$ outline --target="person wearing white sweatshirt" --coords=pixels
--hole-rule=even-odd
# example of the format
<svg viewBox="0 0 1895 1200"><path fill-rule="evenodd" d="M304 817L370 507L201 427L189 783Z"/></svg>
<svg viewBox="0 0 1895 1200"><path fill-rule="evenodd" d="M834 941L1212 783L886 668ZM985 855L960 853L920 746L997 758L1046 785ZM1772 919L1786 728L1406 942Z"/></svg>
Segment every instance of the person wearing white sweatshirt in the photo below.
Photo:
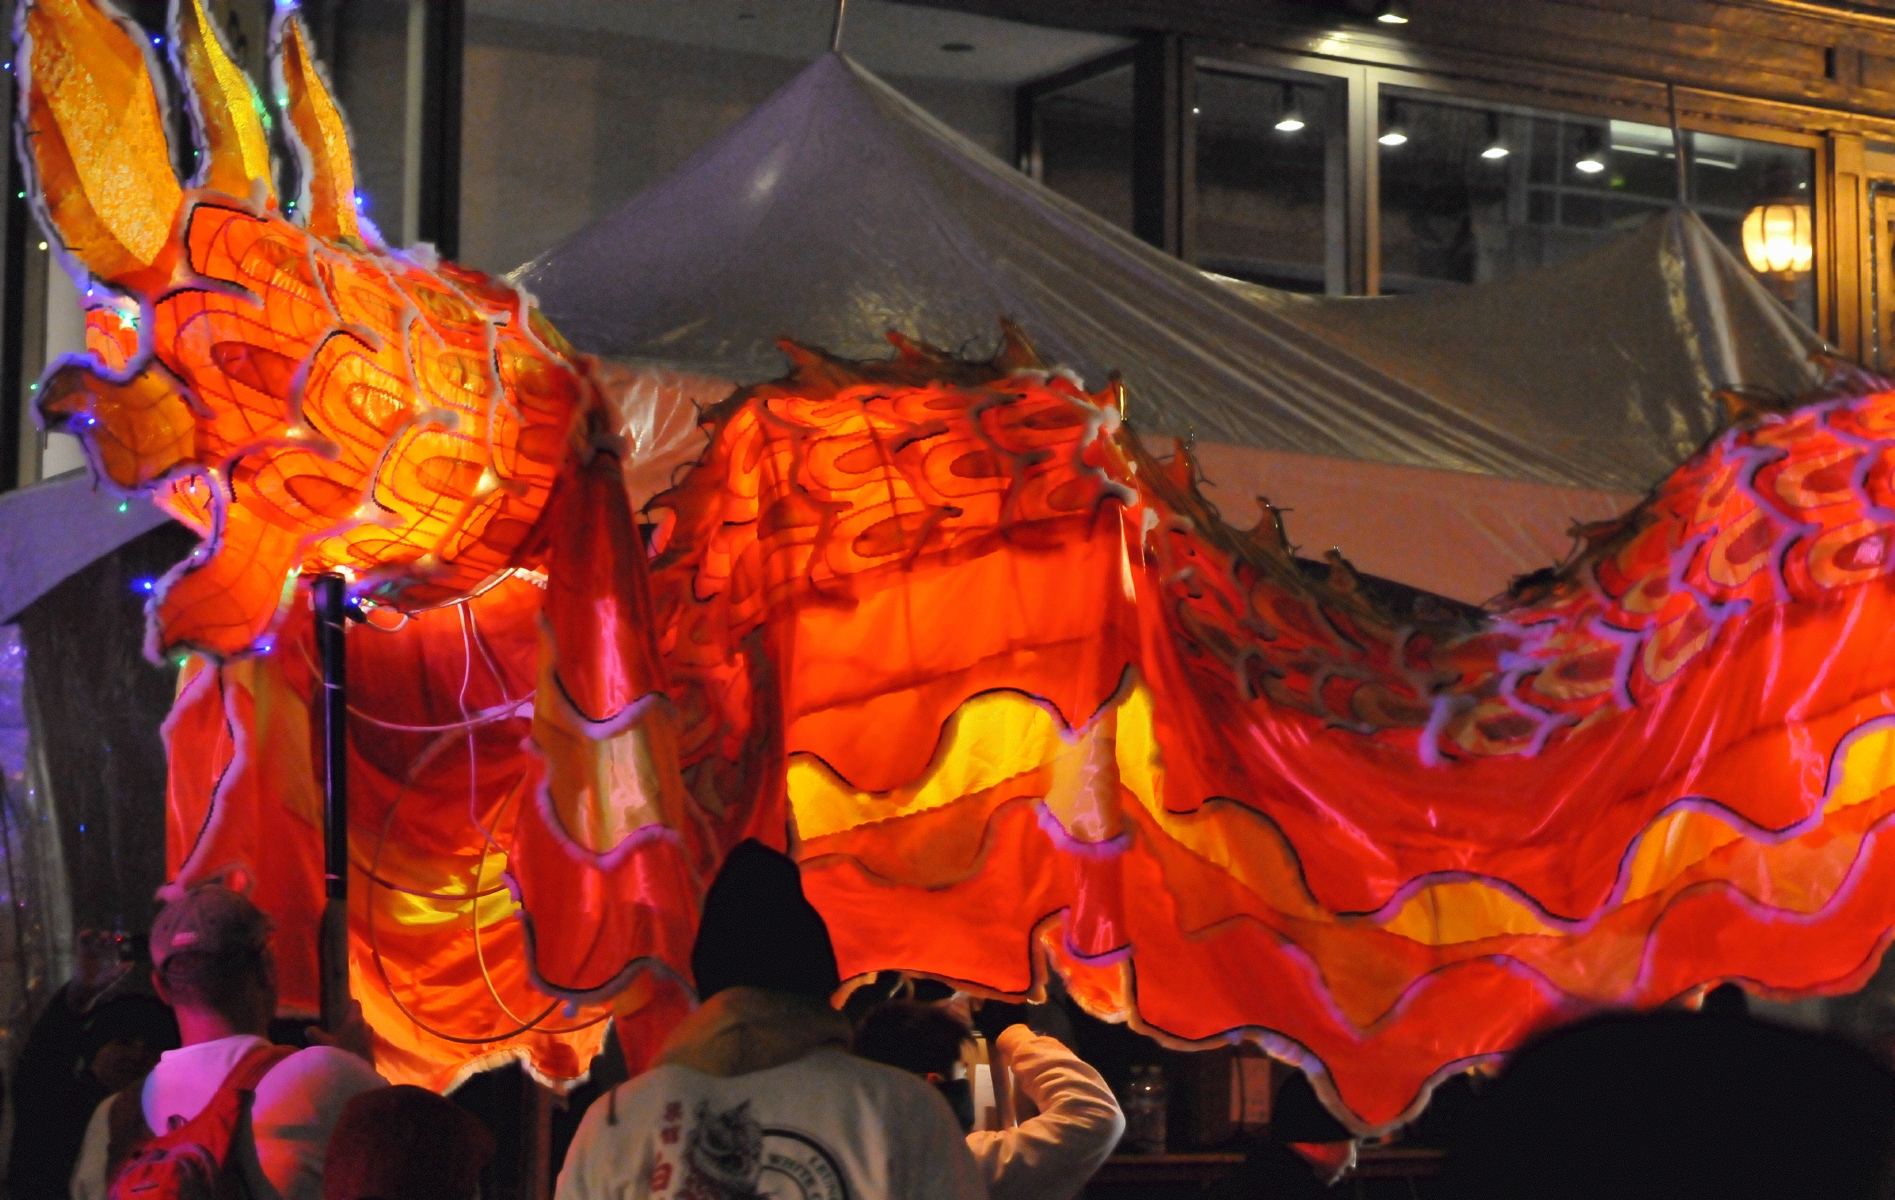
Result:
<svg viewBox="0 0 1895 1200"><path fill-rule="evenodd" d="M1102 1077L1054 1037L1036 1033L1023 1024L1013 1024L999 1033L993 1044L994 1055L1007 1066L1013 1085L1018 1124L1004 1130L971 1130L966 1138L992 1200L1071 1200L1111 1154L1126 1126L1120 1107ZM894 1000L871 1009L857 1024L856 1054L921 1075L940 1088L968 1125L973 1120L965 1080L956 1078L961 1046L972 1033L954 1013L936 1006Z"/></svg>
<svg viewBox="0 0 1895 1200"><path fill-rule="evenodd" d="M952 1113L937 1092L912 1076L850 1055L850 1024L828 1001L840 984L833 947L821 917L803 895L796 863L754 841L735 847L706 895L691 967L703 1004L672 1032L655 1066L596 1100L580 1123L556 1188L560 1200L982 1200L981 1179Z"/></svg>

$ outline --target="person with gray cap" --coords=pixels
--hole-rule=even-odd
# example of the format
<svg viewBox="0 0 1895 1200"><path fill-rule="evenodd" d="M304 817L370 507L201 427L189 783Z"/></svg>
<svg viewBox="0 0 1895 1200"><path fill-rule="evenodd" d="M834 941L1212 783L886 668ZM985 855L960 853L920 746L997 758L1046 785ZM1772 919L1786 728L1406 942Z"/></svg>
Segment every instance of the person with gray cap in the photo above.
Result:
<svg viewBox="0 0 1895 1200"><path fill-rule="evenodd" d="M72 1181L71 1200L105 1200L114 1174L140 1146L187 1123L220 1098L227 1081L256 1076L247 1124L240 1124L229 1153L248 1194L256 1200L321 1200L323 1160L332 1129L350 1098L387 1084L374 1069L367 1033L359 1015L332 1036L312 1028L309 1037L320 1044L292 1052L272 1049L265 1037L278 1005L269 918L245 897L216 883L189 889L161 910L150 936L154 986L176 1014L183 1047L164 1054L148 1075L102 1103L94 1113Z"/></svg>
<svg viewBox="0 0 1895 1200"><path fill-rule="evenodd" d="M706 896L691 965L702 1005L673 1032L654 1068L596 1100L582 1120L559 1178L556 1200L744 1200L765 1196L809 1200L985 1200L985 1190L952 1111L936 1090L915 1076L850 1055L851 1025L829 1002L841 979L823 920L803 894L796 863L752 840L733 849Z"/></svg>

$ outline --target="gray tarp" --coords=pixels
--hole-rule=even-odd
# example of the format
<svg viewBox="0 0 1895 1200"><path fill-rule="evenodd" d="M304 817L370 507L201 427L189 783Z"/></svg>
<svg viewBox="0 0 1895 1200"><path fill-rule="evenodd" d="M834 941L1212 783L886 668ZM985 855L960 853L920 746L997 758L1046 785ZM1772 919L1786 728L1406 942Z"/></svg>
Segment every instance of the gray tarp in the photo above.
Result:
<svg viewBox="0 0 1895 1200"><path fill-rule="evenodd" d="M170 521L169 516L143 500L127 501L95 485L88 470L79 470L0 495L0 622L9 622L63 580L144 533Z"/></svg>
<svg viewBox="0 0 1895 1200"><path fill-rule="evenodd" d="M1676 209L1582 258L1480 286L1369 301L1310 297L1225 280L1228 286L1356 358L1366 369L1393 378L1476 421L1494 447L1530 445L1566 468L1565 477L1502 470L1494 474L1637 493L1657 480L1719 427L1721 413L1710 392L1737 385L1793 396L1815 381L1808 355L1821 345L1688 210Z"/></svg>
<svg viewBox="0 0 1895 1200"><path fill-rule="evenodd" d="M746 382L776 377L786 365L773 343L784 335L854 357L884 356L889 327L949 348L991 346L999 316L1013 316L1046 357L1078 370L1095 386L1120 369L1140 427L1240 445L1638 494L1716 428L1711 389L1744 385L1794 393L1811 382L1806 353L1817 344L1687 212L1669 215L1581 260L1498 283L1420 297L1362 300L1295 297L1240 285L1242 294L1133 238L981 151L843 56L820 59L673 175L514 273L577 346L602 355L653 360Z"/></svg>

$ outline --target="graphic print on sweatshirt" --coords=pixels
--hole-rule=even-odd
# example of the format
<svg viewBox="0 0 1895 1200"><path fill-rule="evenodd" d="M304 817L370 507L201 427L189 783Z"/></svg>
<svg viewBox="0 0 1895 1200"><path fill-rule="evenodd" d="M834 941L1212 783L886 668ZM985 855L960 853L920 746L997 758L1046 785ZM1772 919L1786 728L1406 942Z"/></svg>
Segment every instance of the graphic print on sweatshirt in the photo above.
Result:
<svg viewBox="0 0 1895 1200"><path fill-rule="evenodd" d="M649 1181L650 1195L675 1200L850 1200L849 1188L833 1154L817 1140L799 1131L762 1125L751 1113L748 1099L732 1108L714 1112L709 1102L699 1101L692 1115L688 1133L683 1130L683 1103L674 1101L666 1105Z"/></svg>

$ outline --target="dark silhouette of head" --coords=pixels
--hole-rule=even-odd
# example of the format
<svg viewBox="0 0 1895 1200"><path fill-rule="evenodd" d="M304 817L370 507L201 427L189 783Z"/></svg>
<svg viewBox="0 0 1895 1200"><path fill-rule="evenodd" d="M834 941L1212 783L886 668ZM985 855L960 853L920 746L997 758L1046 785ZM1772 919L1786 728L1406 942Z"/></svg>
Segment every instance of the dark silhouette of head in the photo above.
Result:
<svg viewBox="0 0 1895 1200"><path fill-rule="evenodd" d="M854 1050L858 1056L924 1077L941 1092L964 1129L971 1129L975 1118L971 1082L964 1077L956 1078L955 1068L964 1045L974 1033L959 1016L938 1005L893 999L869 1009L855 1025Z"/></svg>
<svg viewBox="0 0 1895 1200"><path fill-rule="evenodd" d="M840 985L838 966L825 922L802 892L800 871L794 861L752 839L732 849L706 895L691 964L701 1001L729 988L743 986L827 1001Z"/></svg>
<svg viewBox="0 0 1895 1200"><path fill-rule="evenodd" d="M868 1011L856 1024L854 1048L858 1056L919 1075L948 1078L960 1057L963 1044L971 1038L973 1032L958 1016L939 1006L909 1001L888 1001Z"/></svg>
<svg viewBox="0 0 1895 1200"><path fill-rule="evenodd" d="M1706 1014L1733 1017L1742 1017L1748 1015L1749 1009L1748 998L1741 986L1732 982L1724 982L1708 990L1702 999L1699 1011Z"/></svg>
<svg viewBox="0 0 1895 1200"><path fill-rule="evenodd" d="M1453 1148L1444 1193L1469 1200L1530 1196L1546 1200L1614 1198L1880 1197L1890 1195L1890 1160L1895 1147L1895 1073L1841 1040L1731 1015L1662 1011L1602 1016L1567 1026L1522 1048L1488 1090Z"/></svg>
<svg viewBox="0 0 1895 1200"><path fill-rule="evenodd" d="M419 1087L404 1085L376 1089L356 1096L345 1105L332 1132L324 1164L323 1200L471 1200L478 1195L481 1172L496 1153L495 1139L479 1119L451 1101Z"/></svg>

